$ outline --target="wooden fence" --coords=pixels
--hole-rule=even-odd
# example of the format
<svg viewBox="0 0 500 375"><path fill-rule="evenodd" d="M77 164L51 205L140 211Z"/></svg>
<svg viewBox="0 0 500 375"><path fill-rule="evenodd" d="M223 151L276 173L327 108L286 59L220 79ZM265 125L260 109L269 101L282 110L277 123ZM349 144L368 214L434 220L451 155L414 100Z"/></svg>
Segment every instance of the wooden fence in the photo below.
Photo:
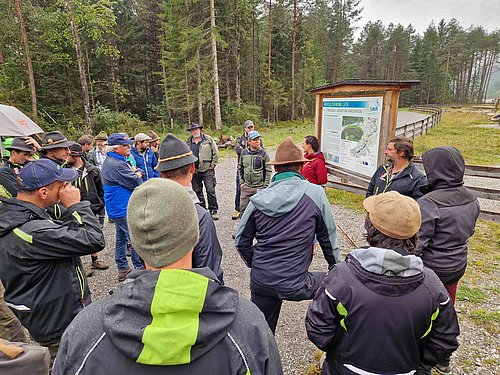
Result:
<svg viewBox="0 0 500 375"><path fill-rule="evenodd" d="M442 109L440 107L426 106L413 106L409 108L416 111L431 113L429 116L422 120L415 122L407 124L401 125L396 128L395 135L403 135L409 138L414 139L420 135L427 134L428 130L436 126L439 122L441 118Z"/></svg>
<svg viewBox="0 0 500 375"><path fill-rule="evenodd" d="M327 165L329 174L340 179L342 181L329 180L327 186L361 195L365 195L370 179L357 174L339 170ZM404 135L412 139L423 134L427 134L428 129L435 127L441 118L441 108L437 107L427 107L415 106L410 109L432 113L428 118L413 123L402 125L396 128L396 135ZM500 180L500 167L470 165L466 165L465 170L465 175L469 176ZM485 188L470 185L466 185L477 197L490 200L500 201L500 189ZM480 219L496 222L500 222L500 212L490 211L485 209L481 209ZM420 158L418 156L414 159L414 163L421 168L423 168Z"/></svg>

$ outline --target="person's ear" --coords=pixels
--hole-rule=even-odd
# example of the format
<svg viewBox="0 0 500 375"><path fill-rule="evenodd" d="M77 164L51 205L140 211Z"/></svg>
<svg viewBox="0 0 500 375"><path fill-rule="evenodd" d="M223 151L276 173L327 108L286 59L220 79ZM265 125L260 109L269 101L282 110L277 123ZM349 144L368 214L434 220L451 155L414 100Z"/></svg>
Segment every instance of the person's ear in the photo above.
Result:
<svg viewBox="0 0 500 375"><path fill-rule="evenodd" d="M46 187L42 187L36 191L36 193L42 201L47 199L49 189Z"/></svg>
<svg viewBox="0 0 500 375"><path fill-rule="evenodd" d="M195 173L196 167L195 169L195 165L196 164L192 163L189 170L190 173L193 174Z"/></svg>

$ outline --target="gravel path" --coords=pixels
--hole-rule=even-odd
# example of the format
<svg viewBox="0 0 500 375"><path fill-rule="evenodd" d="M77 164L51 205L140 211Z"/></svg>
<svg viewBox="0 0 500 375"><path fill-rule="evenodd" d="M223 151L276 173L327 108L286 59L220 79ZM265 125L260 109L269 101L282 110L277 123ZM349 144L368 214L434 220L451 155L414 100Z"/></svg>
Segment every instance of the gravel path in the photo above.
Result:
<svg viewBox="0 0 500 375"><path fill-rule="evenodd" d="M432 115L432 114L427 113L423 113L404 111L398 111L396 128L402 127L406 124L408 124L420 121Z"/></svg>
<svg viewBox="0 0 500 375"><path fill-rule="evenodd" d="M249 270L240 258L234 246L234 241L231 236L236 230L239 221L230 220L234 205L236 158L225 158L219 165L216 170L218 184L217 189L217 195L220 208L219 213L220 218L216 224L219 239L223 249L223 267L226 285L236 289L246 298L250 298L249 283ZM285 375L295 375L304 374L309 364L313 361L312 356L317 349L308 341L305 331L304 324L305 313L309 302L290 302L284 301L277 329L276 338L280 351ZM116 270L114 262L114 225L106 223L104 228L106 239L106 248L99 257L109 263L111 269L104 271L97 271L89 280L94 300L102 298L110 294L112 290L118 286ZM333 206L334 218L358 244L364 245L363 232L364 215L341 207ZM476 327L466 325L463 330L461 340L471 344L463 346L460 350L466 356L467 350L486 350L495 338ZM313 260L310 270L315 271L323 271L327 270L327 264L320 251ZM353 248L341 233L337 230L337 236L343 256ZM478 367L479 372L456 372L461 373L494 374L496 366L491 366L482 367ZM85 266L89 266L90 256L83 259ZM494 369L488 372L487 367Z"/></svg>

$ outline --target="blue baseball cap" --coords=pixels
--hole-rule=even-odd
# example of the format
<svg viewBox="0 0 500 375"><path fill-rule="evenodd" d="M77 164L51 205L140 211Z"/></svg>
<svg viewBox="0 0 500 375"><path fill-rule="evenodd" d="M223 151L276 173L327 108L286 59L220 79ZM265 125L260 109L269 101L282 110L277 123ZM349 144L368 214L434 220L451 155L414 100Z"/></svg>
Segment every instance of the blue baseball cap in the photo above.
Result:
<svg viewBox="0 0 500 375"><path fill-rule="evenodd" d="M29 191L34 191L42 187L49 185L55 181L68 182L74 181L78 176L77 170L73 168L63 168L52 160L46 158L42 158L28 163L22 168L17 177L20 190Z"/></svg>
<svg viewBox="0 0 500 375"><path fill-rule="evenodd" d="M109 136L107 141L108 145L108 146L125 145L131 145L135 142L131 138L130 140L126 133L114 133Z"/></svg>
<svg viewBox="0 0 500 375"><path fill-rule="evenodd" d="M255 139L260 137L260 135L258 131L252 131L248 133L248 138L251 140Z"/></svg>

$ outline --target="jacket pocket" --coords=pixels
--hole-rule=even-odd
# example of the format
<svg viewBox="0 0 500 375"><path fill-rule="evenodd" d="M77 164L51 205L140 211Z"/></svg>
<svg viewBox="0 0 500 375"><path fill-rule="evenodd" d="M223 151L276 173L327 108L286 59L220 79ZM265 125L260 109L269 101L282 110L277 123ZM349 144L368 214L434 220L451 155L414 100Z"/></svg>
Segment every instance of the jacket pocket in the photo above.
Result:
<svg viewBox="0 0 500 375"><path fill-rule="evenodd" d="M263 169L264 165L263 159L261 156L255 155L252 159L252 169L257 172L261 171Z"/></svg>

